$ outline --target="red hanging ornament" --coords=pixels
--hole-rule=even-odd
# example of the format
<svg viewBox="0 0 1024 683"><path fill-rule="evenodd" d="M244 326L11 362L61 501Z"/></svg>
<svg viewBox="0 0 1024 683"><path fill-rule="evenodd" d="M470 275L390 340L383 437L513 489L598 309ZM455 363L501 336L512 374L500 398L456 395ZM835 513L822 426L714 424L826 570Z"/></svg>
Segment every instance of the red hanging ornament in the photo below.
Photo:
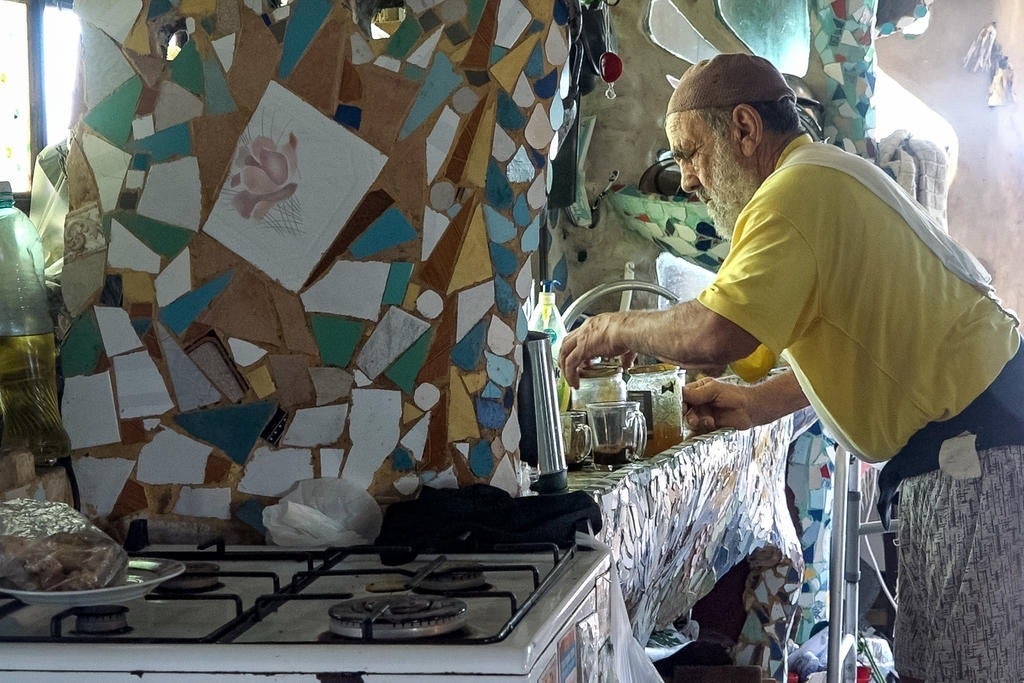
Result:
<svg viewBox="0 0 1024 683"><path fill-rule="evenodd" d="M613 99L617 96L614 90L614 82L622 75L623 65L621 58L615 53L610 51L606 51L599 57L599 69L602 79L608 86L605 94L607 98Z"/></svg>

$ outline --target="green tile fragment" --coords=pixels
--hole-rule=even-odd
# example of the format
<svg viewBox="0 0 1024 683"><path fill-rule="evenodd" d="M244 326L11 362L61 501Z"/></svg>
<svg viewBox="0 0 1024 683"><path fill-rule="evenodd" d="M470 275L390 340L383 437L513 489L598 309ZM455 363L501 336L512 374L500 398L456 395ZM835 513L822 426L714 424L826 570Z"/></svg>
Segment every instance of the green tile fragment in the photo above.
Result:
<svg viewBox="0 0 1024 683"><path fill-rule="evenodd" d="M97 366L104 349L100 332L93 308L90 308L73 322L60 345L59 355L63 376L68 377L93 374Z"/></svg>
<svg viewBox="0 0 1024 683"><path fill-rule="evenodd" d="M413 393L416 383L416 379L427 357L432 341L433 334L428 330L388 367L384 374L399 387L409 394Z"/></svg>
<svg viewBox="0 0 1024 683"><path fill-rule="evenodd" d="M319 349L322 362L326 365L341 367L347 367L350 361L355 348L362 336L364 327L362 323L328 315L314 314L311 318L311 325L315 341Z"/></svg>
<svg viewBox="0 0 1024 683"><path fill-rule="evenodd" d="M172 225L131 212L115 212L111 217L116 220L147 246L159 255L169 258L173 258L184 249L196 234L190 230Z"/></svg>
<svg viewBox="0 0 1024 683"><path fill-rule="evenodd" d="M91 129L117 146L124 146L129 140L136 109L142 90L142 80L137 76L133 76L119 86L114 91L95 106L84 117L84 121Z"/></svg>

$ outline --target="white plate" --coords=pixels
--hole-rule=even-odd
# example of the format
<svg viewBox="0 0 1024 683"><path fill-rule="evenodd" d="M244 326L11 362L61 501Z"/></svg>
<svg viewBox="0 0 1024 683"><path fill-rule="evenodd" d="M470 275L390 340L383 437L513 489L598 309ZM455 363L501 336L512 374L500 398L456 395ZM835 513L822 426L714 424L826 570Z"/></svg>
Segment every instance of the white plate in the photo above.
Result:
<svg viewBox="0 0 1024 683"><path fill-rule="evenodd" d="M148 558L131 558L128 562L126 576L120 584L97 589L70 591L31 591L0 588L0 594L6 594L27 604L56 605L71 607L118 603L144 596L159 584L184 572L185 564L174 560Z"/></svg>

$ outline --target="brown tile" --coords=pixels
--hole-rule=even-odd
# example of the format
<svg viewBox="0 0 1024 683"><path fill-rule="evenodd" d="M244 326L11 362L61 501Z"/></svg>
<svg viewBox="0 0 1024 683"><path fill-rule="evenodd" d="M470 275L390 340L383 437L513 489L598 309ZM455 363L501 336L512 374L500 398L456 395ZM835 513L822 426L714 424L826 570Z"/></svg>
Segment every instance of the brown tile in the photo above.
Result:
<svg viewBox="0 0 1024 683"><path fill-rule="evenodd" d="M268 283L267 287L272 297L273 304L284 339L284 348L291 352L302 352L316 357L319 353L319 349L308 326L305 310L298 295L272 283Z"/></svg>
<svg viewBox="0 0 1024 683"><path fill-rule="evenodd" d="M472 44L461 65L464 70L486 71L490 64L491 51L494 41L497 25L497 13L500 2L487 2L473 37Z"/></svg>
<svg viewBox="0 0 1024 683"><path fill-rule="evenodd" d="M126 482L109 516L109 519L116 520L139 511L144 510L148 508L148 496L147 498L145 487L132 479L126 480Z"/></svg>
<svg viewBox="0 0 1024 683"><path fill-rule="evenodd" d="M147 431L143 424L142 419L133 419L129 420L123 420L119 422L119 426L121 435L121 442L124 444L133 444L144 443L148 440L147 435Z"/></svg>
<svg viewBox="0 0 1024 683"><path fill-rule="evenodd" d="M223 335L235 337L258 344L263 344L278 348L284 346L278 323L278 314L272 302L267 282L248 268L239 271L235 271L231 281L225 289L196 320L201 323L216 327Z"/></svg>
<svg viewBox="0 0 1024 683"><path fill-rule="evenodd" d="M361 137L383 153L389 156L404 122L421 88L422 84L373 65L362 65L361 74L367 69L373 69L372 81L373 87L364 88L362 100L360 104L363 113L359 131Z"/></svg>
<svg viewBox="0 0 1024 683"><path fill-rule="evenodd" d="M225 177L229 171L236 147L236 141L246 126L250 112L237 111L218 116L201 116L192 120L191 125L194 139L204 141L204 144L195 145L194 149L199 165L202 196L201 221L205 221L215 203Z"/></svg>
<svg viewBox="0 0 1024 683"><path fill-rule="evenodd" d="M342 61L345 44L342 34L341 20L336 17L326 21L308 45L304 54L284 83L287 88L328 116L333 116L336 105L334 93L338 91L342 73Z"/></svg>
<svg viewBox="0 0 1024 683"><path fill-rule="evenodd" d="M309 361L305 356L295 355L269 355L269 364L272 376L277 387L277 396L281 405L286 408L307 406L312 405L315 399L315 390L308 371Z"/></svg>
<svg viewBox="0 0 1024 683"><path fill-rule="evenodd" d="M446 292L464 238L476 207L476 201L467 201L462 207L461 211L456 215L433 251L428 261L422 264L421 281L424 285L439 292Z"/></svg>
<svg viewBox="0 0 1024 683"><path fill-rule="evenodd" d="M343 66L341 80L338 92L338 98L340 102L350 104L356 103L362 98L363 92L363 87L361 78L357 69L353 66L349 60L345 60Z"/></svg>
<svg viewBox="0 0 1024 683"><path fill-rule="evenodd" d="M232 461L228 458L213 453L207 460L204 481L205 484L220 484L231 471L232 467Z"/></svg>
<svg viewBox="0 0 1024 683"><path fill-rule="evenodd" d="M482 98L463 123L463 128L451 150L448 161L443 173L445 177L457 184L461 182L466 165L469 160L474 141L479 132L481 121L485 112L488 108L488 98Z"/></svg>
<svg viewBox="0 0 1024 683"><path fill-rule="evenodd" d="M251 113L256 107L269 81L276 77L281 54L281 46L259 16L253 12L244 11L239 14L239 29L236 35L236 45L233 63L237 65L227 74L229 88L239 109Z"/></svg>

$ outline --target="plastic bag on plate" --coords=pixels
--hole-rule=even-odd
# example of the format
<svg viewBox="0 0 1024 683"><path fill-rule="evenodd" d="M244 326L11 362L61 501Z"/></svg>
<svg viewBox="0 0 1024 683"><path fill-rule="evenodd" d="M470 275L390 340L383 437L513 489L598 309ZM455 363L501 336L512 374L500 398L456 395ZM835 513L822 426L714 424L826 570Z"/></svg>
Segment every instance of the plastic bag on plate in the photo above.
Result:
<svg viewBox="0 0 1024 683"><path fill-rule="evenodd" d="M129 559L123 548L80 513L65 503L27 499L16 499L0 503L0 591L5 587L20 590L45 591L69 591L99 589L123 580Z"/></svg>
<svg viewBox="0 0 1024 683"><path fill-rule="evenodd" d="M276 504L266 507L263 512L263 523L267 531L267 543L283 546L343 546L372 544L381 529L382 512L375 500L366 490L346 480L328 478L302 480Z"/></svg>

